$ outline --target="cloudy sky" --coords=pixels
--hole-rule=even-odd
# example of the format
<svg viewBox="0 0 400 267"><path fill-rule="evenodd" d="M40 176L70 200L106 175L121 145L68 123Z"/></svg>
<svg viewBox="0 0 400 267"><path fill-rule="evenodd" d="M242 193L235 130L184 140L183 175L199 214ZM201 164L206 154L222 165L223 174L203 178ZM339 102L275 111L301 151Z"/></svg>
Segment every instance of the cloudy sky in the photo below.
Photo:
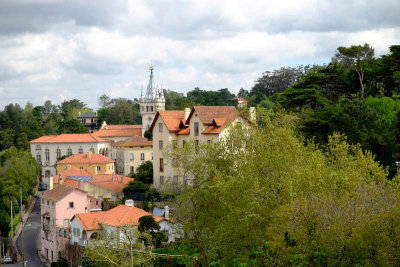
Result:
<svg viewBox="0 0 400 267"><path fill-rule="evenodd" d="M0 110L9 103L18 103L24 106L28 100L35 105L41 105L49 99L58 104L65 100L76 98L83 101L93 108L97 108L97 99L103 92L113 97L139 98L141 86L146 87L148 79L150 61L155 67L156 83L165 88L184 93L196 87L206 90L228 88L236 94L241 87L249 90L262 72L283 66L294 66L302 64L327 63L337 47L368 43L374 47L377 55L388 54L388 45L399 44L400 32L399 0L258 0L254 1L232 0L163 1L155 0L91 0L0 0Z"/></svg>

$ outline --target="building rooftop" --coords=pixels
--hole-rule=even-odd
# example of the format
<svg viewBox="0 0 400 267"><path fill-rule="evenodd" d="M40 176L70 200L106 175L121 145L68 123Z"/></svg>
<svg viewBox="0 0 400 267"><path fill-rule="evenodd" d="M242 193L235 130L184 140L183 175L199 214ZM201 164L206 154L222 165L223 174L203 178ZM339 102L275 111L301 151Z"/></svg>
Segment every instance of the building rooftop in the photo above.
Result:
<svg viewBox="0 0 400 267"><path fill-rule="evenodd" d="M152 146L152 141L148 140L148 139L141 136L134 136L126 140L114 143L113 146L122 147L133 147L148 146Z"/></svg>
<svg viewBox="0 0 400 267"><path fill-rule="evenodd" d="M51 200L55 202L57 202L58 201L72 192L76 190L82 192L86 194L86 192L77 188L61 184L62 185L59 185L53 189L49 191L44 192L42 198L45 199Z"/></svg>
<svg viewBox="0 0 400 267"><path fill-rule="evenodd" d="M118 128L119 127L107 128L111 126L106 126L106 128L104 128L92 134L95 135L97 137L126 137L137 136L141 136L142 134L141 126L140 127Z"/></svg>
<svg viewBox="0 0 400 267"><path fill-rule="evenodd" d="M93 176L93 177L89 182L89 183L106 189L115 192L122 192L125 187L129 184L129 182L135 180L132 178L120 175L106 174L98 174Z"/></svg>
<svg viewBox="0 0 400 267"><path fill-rule="evenodd" d="M57 175L53 177L53 183L58 184L59 182L59 176L61 175L62 180L62 184L65 184L65 180L69 177L74 176L78 176L82 177L89 176L93 176L89 172L84 169L82 169L82 170L75 167L71 166L69 170L65 170L61 172Z"/></svg>
<svg viewBox="0 0 400 267"><path fill-rule="evenodd" d="M81 115L80 115L76 118L97 118L97 115L95 114L90 113L86 113Z"/></svg>
<svg viewBox="0 0 400 267"><path fill-rule="evenodd" d="M139 208L123 205L121 205L114 208L104 212L99 212L85 213L75 214L75 216L79 221L85 230L98 230L102 228L101 224L117 227L128 225L139 225L139 219L144 216L151 215L151 214ZM156 216L152 215L157 222L164 220L164 217Z"/></svg>
<svg viewBox="0 0 400 267"><path fill-rule="evenodd" d="M60 161L56 163L59 164L80 164L109 163L114 163L114 160L111 159L103 155L89 152L90 153L80 154L75 154Z"/></svg>
<svg viewBox="0 0 400 267"><path fill-rule="evenodd" d="M57 135L43 136L33 140L29 142L31 143L91 143L106 142L110 142L107 140L89 133L82 133L80 134L65 134Z"/></svg>
<svg viewBox="0 0 400 267"><path fill-rule="evenodd" d="M238 113L235 107L231 106L194 106L189 115L186 122L187 123L189 122L191 118L194 113L195 110L203 124L211 124L215 118L223 119L230 119L235 117L239 114Z"/></svg>
<svg viewBox="0 0 400 267"><path fill-rule="evenodd" d="M184 118L184 111L169 111L162 110L158 111L155 117L149 130L151 132L155 126L155 122L160 115L165 124L169 132L176 132L180 130L180 126L179 128L180 123Z"/></svg>

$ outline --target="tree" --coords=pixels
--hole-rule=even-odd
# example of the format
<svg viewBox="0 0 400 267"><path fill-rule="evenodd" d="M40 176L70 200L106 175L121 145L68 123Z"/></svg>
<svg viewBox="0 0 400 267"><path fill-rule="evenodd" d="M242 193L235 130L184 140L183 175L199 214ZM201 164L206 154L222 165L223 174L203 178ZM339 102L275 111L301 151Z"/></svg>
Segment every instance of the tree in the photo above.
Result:
<svg viewBox="0 0 400 267"><path fill-rule="evenodd" d="M118 228L118 231L111 232L103 231L98 239L89 241L84 253L84 257L90 262L95 263L95 266L102 266L106 267L111 266L119 267L148 266L152 265L154 258L151 252L145 246L142 242L136 242L140 239L151 244L151 235L147 233L141 233L133 226L126 225Z"/></svg>
<svg viewBox="0 0 400 267"><path fill-rule="evenodd" d="M76 119L69 119L71 120L61 121L60 121L58 125L59 133L87 133L89 132L87 128L81 123Z"/></svg>
<svg viewBox="0 0 400 267"><path fill-rule="evenodd" d="M145 161L147 162L143 162L137 169L136 172L133 176L134 179L135 177L135 180L140 181L146 184L152 184L153 182L153 166L152 161Z"/></svg>
<svg viewBox="0 0 400 267"><path fill-rule="evenodd" d="M242 98L249 97L249 92L246 90L242 88L241 88L238 93L237 96Z"/></svg>
<svg viewBox="0 0 400 267"><path fill-rule="evenodd" d="M199 251L199 256L202 265L209 266L212 261L227 266L246 264L257 255L252 253L266 245L266 242L275 240L270 237L268 229L273 226L278 212L296 202L319 194L324 195L330 194L352 201L352 192L357 191L357 185L381 183L386 186L386 171L381 168L370 152L365 152L358 146L348 144L343 136L335 133L330 139L324 150L319 149L314 143L310 142L305 144L305 140L296 136L295 129L297 118L280 112L267 111L262 117L264 129L241 129L239 125L223 140L210 146L206 145L198 147L190 143L184 148L175 148L170 156L178 158L178 166L186 175L190 175L193 186L184 188L182 193L178 194L170 206L176 207L176 220L183 225L185 241L194 245ZM286 239L289 244L294 244L292 233ZM304 218L312 218L313 213L303 213ZM278 250L276 262L283 262ZM281 230L280 240L284 240L283 226ZM383 237L391 238L388 231ZM331 235L327 234L322 238L329 239ZM334 217L329 217L325 220L334 220ZM298 244L297 235L294 239ZM336 206L326 206L331 209ZM311 264L316 261L307 261ZM352 241L349 237L347 241Z"/></svg>
<svg viewBox="0 0 400 267"><path fill-rule="evenodd" d="M356 71L361 89L361 98L364 99L364 75L366 64L371 61L374 57L374 49L367 43L363 45L355 45L348 47L338 47L333 59L339 62L345 66L349 69Z"/></svg>
<svg viewBox="0 0 400 267"><path fill-rule="evenodd" d="M141 124L141 118L139 110L139 104L135 103L127 99L122 98L118 99L113 99L114 105L107 110L107 115L105 120L106 120L108 124Z"/></svg>
<svg viewBox="0 0 400 267"><path fill-rule="evenodd" d="M99 104L100 107L103 108L109 107L111 106L113 101L112 100L109 96L104 93L104 94L101 95L98 100Z"/></svg>

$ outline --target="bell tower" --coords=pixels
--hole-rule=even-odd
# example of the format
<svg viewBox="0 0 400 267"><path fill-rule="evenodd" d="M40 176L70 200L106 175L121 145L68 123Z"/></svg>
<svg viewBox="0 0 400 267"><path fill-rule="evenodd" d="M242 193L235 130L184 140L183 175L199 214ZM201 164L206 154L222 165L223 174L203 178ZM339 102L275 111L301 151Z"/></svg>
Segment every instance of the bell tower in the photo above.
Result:
<svg viewBox="0 0 400 267"><path fill-rule="evenodd" d="M165 110L165 99L163 93L163 89L161 88L159 89L154 86L154 78L153 73L154 67L151 65L149 69L150 71L150 77L145 96L143 96L143 92L141 93L140 102L140 113L142 117L142 135L143 137L145 132L149 129L156 114L160 110Z"/></svg>

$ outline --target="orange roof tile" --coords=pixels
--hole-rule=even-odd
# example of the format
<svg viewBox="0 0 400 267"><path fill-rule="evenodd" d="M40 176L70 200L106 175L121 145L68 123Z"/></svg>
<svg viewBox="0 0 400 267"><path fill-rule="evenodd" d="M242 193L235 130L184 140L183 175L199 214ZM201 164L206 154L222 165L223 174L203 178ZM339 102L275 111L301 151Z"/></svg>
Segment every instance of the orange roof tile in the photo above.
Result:
<svg viewBox="0 0 400 267"><path fill-rule="evenodd" d="M76 217L85 230L96 230L101 229L101 224L100 226L99 222L102 221L106 213L105 211L101 211L97 212L83 213L75 214L74 216L71 220L75 217Z"/></svg>
<svg viewBox="0 0 400 267"><path fill-rule="evenodd" d="M148 146L152 146L152 141L148 140L148 139L141 136L134 136L126 140L114 143L113 146L124 147L131 147Z"/></svg>
<svg viewBox="0 0 400 267"><path fill-rule="evenodd" d="M125 137L136 136L140 136L142 135L142 131L141 128L114 128L112 129L104 128L92 134L98 137Z"/></svg>
<svg viewBox="0 0 400 267"><path fill-rule="evenodd" d="M117 179L118 180L112 180L113 175L111 174L98 174L93 176L93 177L89 182L89 183L109 190L115 192L122 192L123 188L127 186L129 182L135 180L132 178L128 177L119 175L115 175ZM123 178L121 183L121 180L122 176Z"/></svg>
<svg viewBox="0 0 400 267"><path fill-rule="evenodd" d="M142 129L142 125L107 125L103 128L106 129L110 130L125 129Z"/></svg>
<svg viewBox="0 0 400 267"><path fill-rule="evenodd" d="M232 118L237 116L237 111L235 107L231 106L194 106L190 113L186 122L188 124L195 110L198 113L199 117L203 124L211 124L214 118L223 118L232 119Z"/></svg>
<svg viewBox="0 0 400 267"><path fill-rule="evenodd" d="M176 134L179 135L189 135L190 133L190 128L188 127L186 128L184 128L177 132Z"/></svg>
<svg viewBox="0 0 400 267"><path fill-rule="evenodd" d="M43 136L33 140L29 142L32 143L89 143L94 142L92 143L105 142L109 142L108 140L101 138L89 133L83 133L81 134L63 134L56 136Z"/></svg>
<svg viewBox="0 0 400 267"><path fill-rule="evenodd" d="M170 132L176 132L180 130L179 126L182 119L183 121L184 117L184 111L176 111L166 110L168 111L162 110L164 111L158 111L155 117L149 130L150 132L152 131L156 121L160 115L165 124L167 128Z"/></svg>
<svg viewBox="0 0 400 267"><path fill-rule="evenodd" d="M126 225L138 225L140 217L151 215L151 214L139 208L123 205L121 205L107 211L86 213L75 214L75 216L79 221L85 230L93 230L102 229L101 225L103 224L111 226L118 227ZM162 217L156 216L152 215L157 223L165 219Z"/></svg>
<svg viewBox="0 0 400 267"><path fill-rule="evenodd" d="M43 193L42 198L51 200L56 202L69 194L75 190L77 190L86 194L86 192L82 190L70 186L64 185L58 185L58 186L51 190Z"/></svg>
<svg viewBox="0 0 400 267"><path fill-rule="evenodd" d="M79 187L79 181L77 180L72 179L68 178L66 178L63 182L62 184L65 185L77 188Z"/></svg>
<svg viewBox="0 0 400 267"><path fill-rule="evenodd" d="M57 175L53 177L53 183L58 184L59 182L59 175L61 175L62 179L62 183L65 184L65 180L67 179L67 176L91 176L93 175L84 169L82 170L72 166L71 167L69 170L65 170L61 172ZM71 180L70 178L69 180Z"/></svg>
<svg viewBox="0 0 400 267"><path fill-rule="evenodd" d="M111 159L103 155L95 153L87 153L85 154L75 154L60 161L56 163L59 164L78 164L89 163L87 164L96 163L114 163L114 160Z"/></svg>

